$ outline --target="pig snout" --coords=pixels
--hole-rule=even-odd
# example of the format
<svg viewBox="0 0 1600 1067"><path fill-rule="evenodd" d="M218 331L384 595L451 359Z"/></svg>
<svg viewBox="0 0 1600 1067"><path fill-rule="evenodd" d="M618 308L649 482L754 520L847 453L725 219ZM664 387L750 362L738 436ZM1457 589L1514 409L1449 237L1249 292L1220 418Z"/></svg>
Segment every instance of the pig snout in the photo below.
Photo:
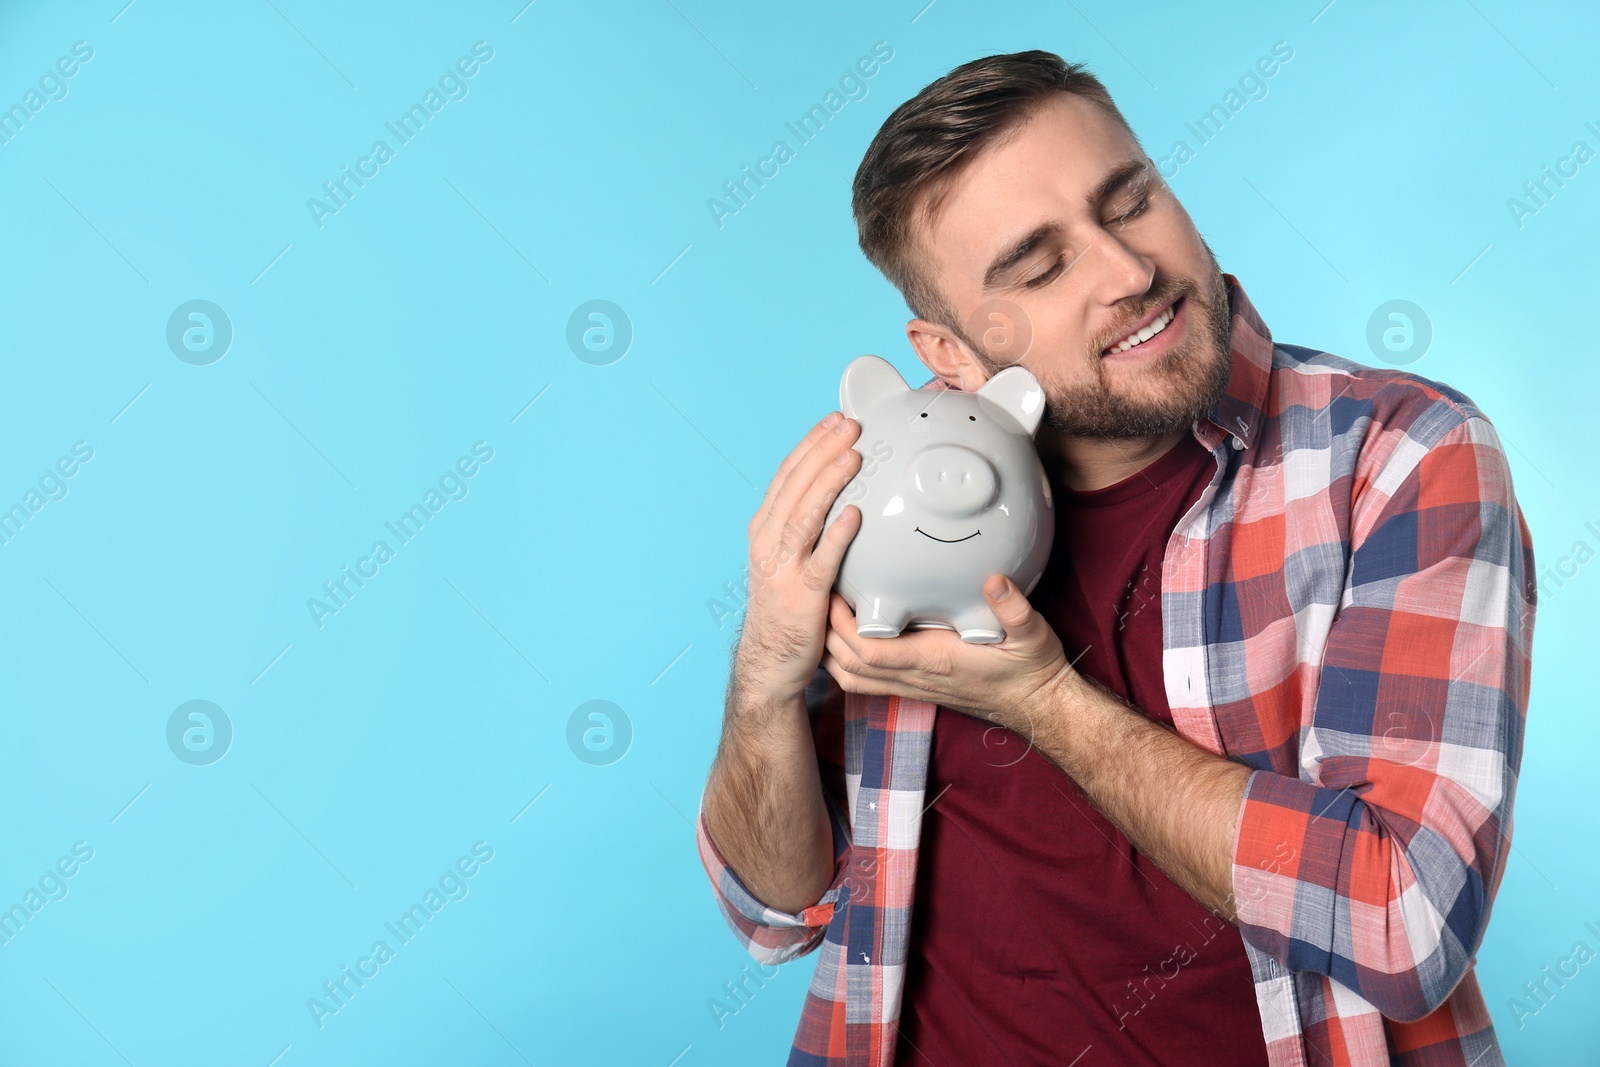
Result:
<svg viewBox="0 0 1600 1067"><path fill-rule="evenodd" d="M982 456L969 448L951 445L929 447L916 457L909 470L910 492L920 505L930 513L949 518L961 518L976 515L988 509L994 501L998 491L998 477L992 465Z"/></svg>

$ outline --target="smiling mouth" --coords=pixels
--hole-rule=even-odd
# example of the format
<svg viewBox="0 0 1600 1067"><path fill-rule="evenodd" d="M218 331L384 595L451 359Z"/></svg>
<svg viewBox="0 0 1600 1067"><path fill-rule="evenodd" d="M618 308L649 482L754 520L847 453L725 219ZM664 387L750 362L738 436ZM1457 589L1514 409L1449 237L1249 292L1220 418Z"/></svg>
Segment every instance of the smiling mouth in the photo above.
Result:
<svg viewBox="0 0 1600 1067"><path fill-rule="evenodd" d="M945 543L958 543L964 541L981 534L981 529L974 531L974 533L962 538L950 540L938 538L920 529L920 527L915 527L915 532L921 533L925 536L931 539Z"/></svg>
<svg viewBox="0 0 1600 1067"><path fill-rule="evenodd" d="M1180 297L1141 327L1135 330L1102 351L1102 356L1119 354L1135 348L1163 332L1172 323L1184 298Z"/></svg>

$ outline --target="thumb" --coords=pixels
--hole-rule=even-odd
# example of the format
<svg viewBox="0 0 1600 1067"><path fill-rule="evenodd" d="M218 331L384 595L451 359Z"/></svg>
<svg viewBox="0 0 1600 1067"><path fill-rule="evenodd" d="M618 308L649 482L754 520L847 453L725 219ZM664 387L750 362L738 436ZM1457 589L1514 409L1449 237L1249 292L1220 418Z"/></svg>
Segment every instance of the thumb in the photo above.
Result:
<svg viewBox="0 0 1600 1067"><path fill-rule="evenodd" d="M984 585L984 594L991 610L1004 627L1009 638L1015 639L1028 636L1039 618L1024 594L1006 575L995 575Z"/></svg>

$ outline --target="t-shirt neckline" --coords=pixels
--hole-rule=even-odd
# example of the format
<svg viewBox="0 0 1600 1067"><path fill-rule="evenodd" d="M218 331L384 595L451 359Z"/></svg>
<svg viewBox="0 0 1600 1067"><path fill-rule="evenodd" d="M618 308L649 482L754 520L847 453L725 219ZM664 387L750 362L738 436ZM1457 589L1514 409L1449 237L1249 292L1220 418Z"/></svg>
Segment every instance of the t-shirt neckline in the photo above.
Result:
<svg viewBox="0 0 1600 1067"><path fill-rule="evenodd" d="M1058 499L1064 504L1075 507L1103 507L1121 503L1156 489L1166 480L1199 461L1196 451L1209 458L1210 454L1192 433L1187 433L1161 456L1124 479L1093 491L1072 489L1052 480Z"/></svg>

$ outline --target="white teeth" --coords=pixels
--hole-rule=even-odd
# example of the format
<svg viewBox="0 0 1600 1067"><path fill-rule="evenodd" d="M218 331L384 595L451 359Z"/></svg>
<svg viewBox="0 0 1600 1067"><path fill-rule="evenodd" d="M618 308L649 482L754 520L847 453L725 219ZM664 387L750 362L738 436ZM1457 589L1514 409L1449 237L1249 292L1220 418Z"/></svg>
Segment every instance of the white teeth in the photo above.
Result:
<svg viewBox="0 0 1600 1067"><path fill-rule="evenodd" d="M1133 333L1107 350L1114 353L1124 352L1158 334L1171 322L1174 316L1174 305L1167 308L1158 318L1148 325Z"/></svg>

